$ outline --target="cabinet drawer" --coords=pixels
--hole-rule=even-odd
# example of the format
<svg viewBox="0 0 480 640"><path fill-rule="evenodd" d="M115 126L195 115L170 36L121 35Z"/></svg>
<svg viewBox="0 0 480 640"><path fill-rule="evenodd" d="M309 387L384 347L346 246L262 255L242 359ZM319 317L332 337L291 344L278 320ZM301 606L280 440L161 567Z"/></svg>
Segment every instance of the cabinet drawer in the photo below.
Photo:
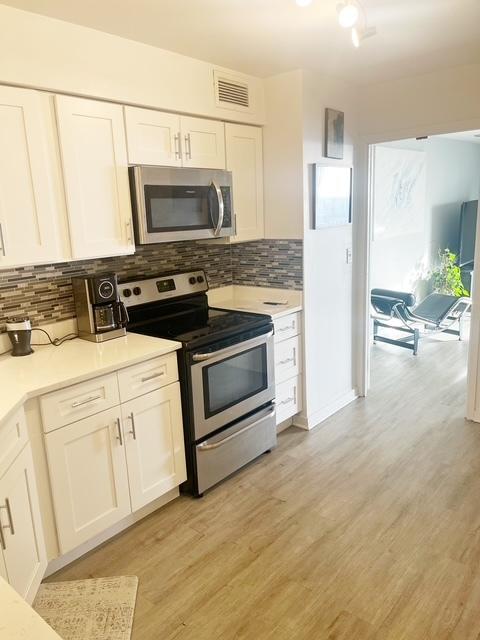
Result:
<svg viewBox="0 0 480 640"><path fill-rule="evenodd" d="M119 397L117 377L115 373L95 378L42 396L40 402L44 431L46 433L99 412L113 407L119 403Z"/></svg>
<svg viewBox="0 0 480 640"><path fill-rule="evenodd" d="M293 313L274 320L275 336L275 343L297 335L301 332L300 325L300 313Z"/></svg>
<svg viewBox="0 0 480 640"><path fill-rule="evenodd" d="M289 379L299 374L301 370L301 340L299 336L296 336L277 343L274 348L275 356L275 380L277 384Z"/></svg>
<svg viewBox="0 0 480 640"><path fill-rule="evenodd" d="M25 415L23 408L21 408L0 424L0 478L28 441L28 436Z"/></svg>
<svg viewBox="0 0 480 640"><path fill-rule="evenodd" d="M277 425L296 414L302 409L302 399L301 376L297 376L281 383L276 386L276 417Z"/></svg>
<svg viewBox="0 0 480 640"><path fill-rule="evenodd" d="M175 351L173 353L157 358L129 367L118 372L118 377L121 401L124 402L144 394L162 387L178 380L178 375L177 356Z"/></svg>

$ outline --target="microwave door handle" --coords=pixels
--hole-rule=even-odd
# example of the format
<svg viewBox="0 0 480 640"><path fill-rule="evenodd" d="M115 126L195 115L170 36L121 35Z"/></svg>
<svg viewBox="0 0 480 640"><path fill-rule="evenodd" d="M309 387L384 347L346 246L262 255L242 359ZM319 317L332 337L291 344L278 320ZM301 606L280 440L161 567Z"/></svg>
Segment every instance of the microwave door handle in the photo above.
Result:
<svg viewBox="0 0 480 640"><path fill-rule="evenodd" d="M218 205L218 219L217 224L214 230L214 236L218 237L222 228L224 219L224 204L223 195L219 186L213 180L210 185L212 189L213 188L216 194ZM212 213L210 210L212 222L214 224Z"/></svg>

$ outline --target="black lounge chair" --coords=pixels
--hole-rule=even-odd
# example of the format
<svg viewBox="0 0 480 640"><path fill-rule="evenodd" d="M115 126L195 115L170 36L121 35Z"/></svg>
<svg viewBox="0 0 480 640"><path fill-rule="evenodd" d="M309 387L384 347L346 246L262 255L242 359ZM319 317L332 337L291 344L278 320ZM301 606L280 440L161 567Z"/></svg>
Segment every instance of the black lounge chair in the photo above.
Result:
<svg viewBox="0 0 480 640"><path fill-rule="evenodd" d="M430 335L441 332L456 335L461 339L460 330L460 320L465 313L470 310L471 302L469 298L433 293L429 295L417 305L415 295L411 293L376 288L371 290L371 302L374 312L372 316L374 324L374 342L382 342L395 345L412 350L414 355L418 354L419 337L426 335ZM404 337L394 338L388 337L379 333L380 328L393 329L402 333Z"/></svg>

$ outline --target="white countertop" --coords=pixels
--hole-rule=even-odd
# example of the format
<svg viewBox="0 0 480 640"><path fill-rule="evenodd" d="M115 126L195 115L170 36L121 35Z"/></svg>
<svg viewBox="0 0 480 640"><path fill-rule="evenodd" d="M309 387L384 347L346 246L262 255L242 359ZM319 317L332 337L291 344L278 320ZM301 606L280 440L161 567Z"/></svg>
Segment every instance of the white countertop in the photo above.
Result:
<svg viewBox="0 0 480 640"><path fill-rule="evenodd" d="M208 294L209 303L211 306L234 310L247 311L264 314L268 315L274 319L302 310L302 291L271 288L233 285L210 290L209 289Z"/></svg>
<svg viewBox="0 0 480 640"><path fill-rule="evenodd" d="M60 640L60 636L29 606L27 602L20 597L15 590L11 587L0 577L0 639L5 640Z"/></svg>
<svg viewBox="0 0 480 640"><path fill-rule="evenodd" d="M35 352L31 355L23 357L13 357L8 354L0 356L0 421L4 419L27 399L51 391L135 364L159 356L166 354L181 348L181 343L127 332L126 337L116 338L99 344L76 338L57 347L49 345L34 347Z"/></svg>

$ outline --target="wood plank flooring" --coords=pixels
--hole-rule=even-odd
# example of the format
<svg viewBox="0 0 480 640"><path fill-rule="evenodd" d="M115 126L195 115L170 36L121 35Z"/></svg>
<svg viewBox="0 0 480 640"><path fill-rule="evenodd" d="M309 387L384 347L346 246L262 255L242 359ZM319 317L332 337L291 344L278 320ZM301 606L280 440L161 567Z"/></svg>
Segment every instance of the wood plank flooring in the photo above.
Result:
<svg viewBox="0 0 480 640"><path fill-rule="evenodd" d="M374 346L372 395L357 401L310 433L291 428L280 435L278 448L200 499L180 498L99 549L49 579L62 580L135 573L140 579L133 640L344 640L479 640L480 632L480 426L463 420L466 385L467 344L451 339L444 342L422 342L419 357L389 345Z"/></svg>

